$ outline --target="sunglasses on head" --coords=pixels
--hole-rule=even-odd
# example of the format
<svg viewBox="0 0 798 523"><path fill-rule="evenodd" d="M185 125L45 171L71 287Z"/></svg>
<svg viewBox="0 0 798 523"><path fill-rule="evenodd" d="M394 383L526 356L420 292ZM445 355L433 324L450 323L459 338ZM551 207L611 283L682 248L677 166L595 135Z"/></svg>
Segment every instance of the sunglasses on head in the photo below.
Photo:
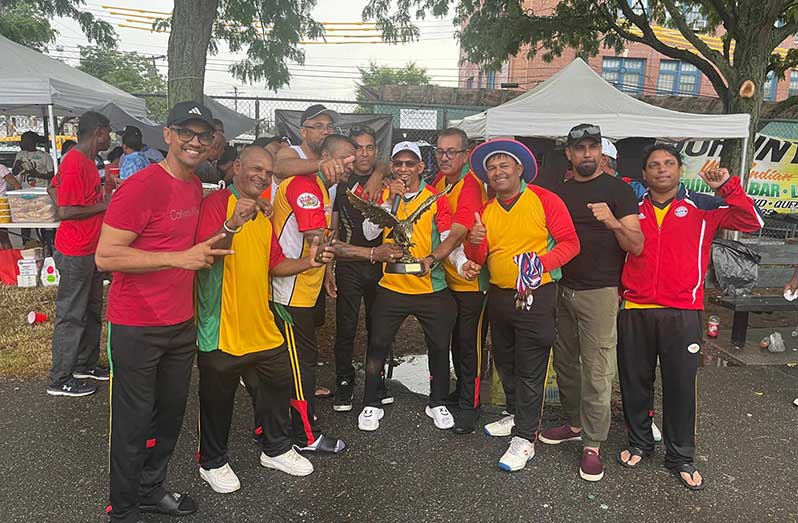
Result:
<svg viewBox="0 0 798 523"><path fill-rule="evenodd" d="M374 129L368 126L362 125L355 125L350 128L349 133L350 137L357 135L363 134L367 134L375 138L376 134Z"/></svg>
<svg viewBox="0 0 798 523"><path fill-rule="evenodd" d="M169 128L176 133L181 142L187 143L193 140L196 135L200 144L208 146L213 142L215 134L215 130L212 130L197 132L187 128L173 126Z"/></svg>
<svg viewBox="0 0 798 523"><path fill-rule="evenodd" d="M572 140L576 140L580 139L584 137L593 137L600 136L601 134L600 128L596 126L583 127L585 128L574 129L569 132L569 136Z"/></svg>
<svg viewBox="0 0 798 523"><path fill-rule="evenodd" d="M407 167L408 168L413 168L417 166L420 162L416 160L392 160L391 163L392 167L397 168Z"/></svg>

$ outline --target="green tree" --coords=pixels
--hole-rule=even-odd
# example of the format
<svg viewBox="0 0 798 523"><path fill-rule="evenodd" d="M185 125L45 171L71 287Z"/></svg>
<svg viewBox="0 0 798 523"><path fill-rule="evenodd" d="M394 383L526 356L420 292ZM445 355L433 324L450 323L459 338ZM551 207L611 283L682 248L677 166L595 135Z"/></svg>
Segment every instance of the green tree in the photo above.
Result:
<svg viewBox="0 0 798 523"><path fill-rule="evenodd" d="M374 106L363 103L373 100L367 88L391 85L430 85L430 79L425 68L417 66L415 62L410 62L401 68L395 68L384 66L380 66L371 61L367 68L358 67L361 77L358 92L356 97L357 101L361 103L356 112L370 113L374 111Z"/></svg>
<svg viewBox="0 0 798 523"><path fill-rule="evenodd" d="M394 41L409 41L417 38L420 32L413 22L413 17L422 18L428 13L439 18L454 10L454 23L462 28L460 35L461 48L469 61L496 69L509 57L527 48L529 57L541 51L544 60L550 61L568 49L575 49L580 55L595 56L602 46L620 53L628 42L642 43L671 58L687 62L697 67L709 80L723 102L725 113L749 113L751 117L748 158L750 164L753 137L758 126L763 98L763 85L769 70L782 78L785 70L798 65L798 51L792 50L783 55L774 52L782 41L798 32L798 3L793 0L769 0L762 2L747 0L596 0L562 0L552 9L526 9L522 0L406 0L395 4L390 0L370 0L363 11L363 19L375 19L387 39ZM666 43L653 30L656 25L676 28L694 49L687 49ZM723 149L721 164L737 169L741 162L742 144L732 139ZM701 34L721 34L722 49L714 49L700 38ZM749 79L756 89L752 97L740 96L741 87ZM707 25L692 23L695 16L706 17Z"/></svg>
<svg viewBox="0 0 798 523"><path fill-rule="evenodd" d="M107 49L96 47L81 47L79 69L128 93L147 93L158 94L166 92L166 81L158 72L154 59L135 52L126 52L113 49ZM148 112L157 119L163 120L166 116L166 100L162 98L147 97Z"/></svg>
<svg viewBox="0 0 798 523"><path fill-rule="evenodd" d="M317 0L175 0L172 18L156 21L154 28L170 28L168 59L169 63L168 78L169 104L188 99L202 100L207 55L216 53L219 44L224 42L231 52L245 51L246 56L243 60L230 66L229 70L233 77L250 83L264 81L268 89L277 89L290 81L288 62L304 63L305 55L299 44L305 39L314 39L323 36L323 26L312 19L310 14Z"/></svg>
<svg viewBox="0 0 798 523"><path fill-rule="evenodd" d="M50 20L56 17L70 18L77 21L89 42L93 42L102 47L112 48L116 46L116 34L110 24L95 17L89 12L84 10L85 0L0 0L0 35L18 43L40 51L45 51L48 45L54 42L59 33L50 25Z"/></svg>

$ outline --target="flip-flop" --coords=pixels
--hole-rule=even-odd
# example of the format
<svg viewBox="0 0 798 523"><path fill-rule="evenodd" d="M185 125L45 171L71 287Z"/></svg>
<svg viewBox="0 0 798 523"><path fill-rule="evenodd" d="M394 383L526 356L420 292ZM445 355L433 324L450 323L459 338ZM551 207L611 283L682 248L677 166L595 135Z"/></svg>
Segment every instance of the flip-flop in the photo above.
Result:
<svg viewBox="0 0 798 523"><path fill-rule="evenodd" d="M617 460L619 464L626 468L635 468L640 465L645 457L651 456L651 452L646 452L639 448L640 447L631 446L625 449L630 455L628 460L624 461L621 456L621 454L623 451L617 455ZM633 456L637 456L641 458L637 463L633 464L629 463Z"/></svg>
<svg viewBox="0 0 798 523"><path fill-rule="evenodd" d="M333 397L334 394L331 390L324 387L319 387L314 391L314 396L318 399L324 399Z"/></svg>
<svg viewBox="0 0 798 523"><path fill-rule="evenodd" d="M682 464L670 469L672 473L676 476L685 488L692 491L700 491L705 489L705 479L702 475L701 483L697 485L690 485L687 481L681 474L685 473L693 477L694 473L698 472L694 463L691 462Z"/></svg>

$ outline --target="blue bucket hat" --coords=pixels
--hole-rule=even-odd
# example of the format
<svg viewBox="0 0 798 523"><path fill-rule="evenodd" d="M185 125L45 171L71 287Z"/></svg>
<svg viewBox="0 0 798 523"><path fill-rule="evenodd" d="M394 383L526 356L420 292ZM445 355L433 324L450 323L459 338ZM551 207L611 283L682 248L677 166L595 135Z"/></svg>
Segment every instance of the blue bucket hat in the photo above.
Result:
<svg viewBox="0 0 798 523"><path fill-rule="evenodd" d="M472 152L470 156L470 164L473 171L483 182L488 183L486 162L492 156L496 154L505 154L515 159L523 168L522 177L526 183L530 183L536 178L538 170L537 163L535 157L529 148L520 142L510 139L494 139L483 143L476 147Z"/></svg>

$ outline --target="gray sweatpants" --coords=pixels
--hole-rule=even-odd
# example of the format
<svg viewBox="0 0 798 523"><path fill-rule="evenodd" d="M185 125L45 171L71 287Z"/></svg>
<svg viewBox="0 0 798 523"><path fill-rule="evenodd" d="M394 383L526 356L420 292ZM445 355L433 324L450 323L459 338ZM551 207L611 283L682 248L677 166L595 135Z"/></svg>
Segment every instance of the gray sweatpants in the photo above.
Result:
<svg viewBox="0 0 798 523"><path fill-rule="evenodd" d="M68 256L56 251L53 256L61 276L56 298L56 314L52 344L52 366L49 373L50 387L58 387L70 378L73 372L91 369L98 364L103 298L102 273L97 270L94 254L83 256Z"/></svg>

